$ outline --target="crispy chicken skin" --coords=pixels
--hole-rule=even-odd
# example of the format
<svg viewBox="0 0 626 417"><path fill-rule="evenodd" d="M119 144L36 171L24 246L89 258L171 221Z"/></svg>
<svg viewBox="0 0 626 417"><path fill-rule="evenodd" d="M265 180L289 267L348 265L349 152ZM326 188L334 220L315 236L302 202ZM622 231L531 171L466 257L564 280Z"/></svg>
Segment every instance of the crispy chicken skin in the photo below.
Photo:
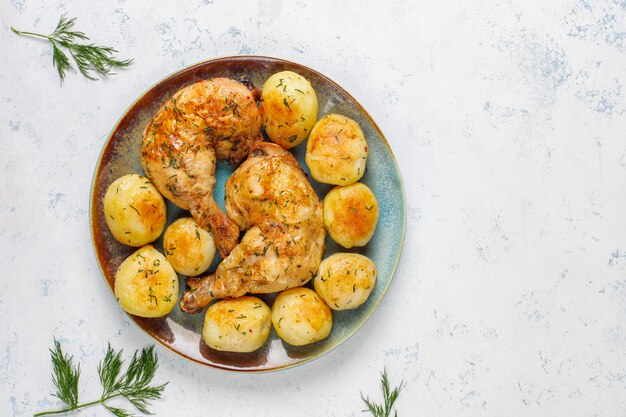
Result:
<svg viewBox="0 0 626 417"><path fill-rule="evenodd" d="M187 279L188 289L183 296L180 303L181 310L190 313L198 313L215 298L238 297L248 293L271 293L302 285L314 277L320 264L324 247L325 229L323 221L322 205L303 170L291 153L272 143L263 142L252 145L248 159L232 174L226 184L226 211L241 229L247 231L241 241L220 264L214 274L202 277Z"/></svg>
<svg viewBox="0 0 626 417"><path fill-rule="evenodd" d="M260 130L261 120L255 99L259 92L252 92L245 84L226 78L216 78L198 82L183 88L163 104L145 130L141 152L141 161L146 174L162 195L178 206L189 211L200 226L212 232L222 256L227 256L237 243L239 232L237 225L223 213L213 198L215 179L216 159L228 160L231 164L237 164L246 158L252 144L263 139Z"/></svg>

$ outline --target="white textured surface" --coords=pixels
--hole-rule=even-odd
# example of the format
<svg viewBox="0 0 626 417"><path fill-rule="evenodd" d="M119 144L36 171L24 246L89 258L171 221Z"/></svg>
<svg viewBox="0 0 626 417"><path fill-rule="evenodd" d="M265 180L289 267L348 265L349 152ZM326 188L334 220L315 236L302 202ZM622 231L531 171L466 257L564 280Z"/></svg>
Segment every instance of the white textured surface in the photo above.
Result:
<svg viewBox="0 0 626 417"><path fill-rule="evenodd" d="M294 1L264 0L258 4L219 0L168 2L168 7L135 1L100 2L11 0L0 5L0 327L0 415L26 416L54 406L47 350L54 334L83 364L81 395L86 400L100 392L94 370L107 341L130 352L151 342L120 310L100 276L91 247L88 225L88 200L92 171L107 133L130 103L157 80L182 67L212 57L240 54L272 55L306 64L336 80L359 100L385 132L403 170L408 200L408 224L404 254L388 295L368 323L349 342L317 361L284 372L255 375L229 373L199 366L156 347L162 364L157 379L170 381L164 399L153 406L158 416L286 416L363 416L359 391L378 397L378 372L386 367L393 383L404 378L405 388L398 402L399 416L621 416L626 410L626 172L626 92L626 3L615 0L533 1ZM63 12L78 17L78 26L98 43L114 45L123 57L135 57L133 67L108 80L93 82L71 75L60 87L47 44L11 34L9 26L48 32ZM93 408L80 415L105 416L107 411Z"/></svg>

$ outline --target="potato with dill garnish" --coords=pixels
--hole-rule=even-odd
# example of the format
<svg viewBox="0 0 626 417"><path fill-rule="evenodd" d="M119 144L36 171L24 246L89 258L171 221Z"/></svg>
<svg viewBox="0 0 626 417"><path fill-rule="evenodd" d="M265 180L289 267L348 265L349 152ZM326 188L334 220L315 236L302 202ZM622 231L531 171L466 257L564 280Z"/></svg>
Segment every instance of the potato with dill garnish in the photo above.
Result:
<svg viewBox="0 0 626 417"><path fill-rule="evenodd" d="M276 297L272 309L272 322L277 333L280 338L291 345L302 346L324 339L329 335L332 327L332 314L330 309L315 291L302 287L297 287L282 292Z"/></svg>
<svg viewBox="0 0 626 417"><path fill-rule="evenodd" d="M157 239L163 231L166 221L166 205L161 195L147 178L136 174L128 174L114 181L108 188L103 200L103 205L106 222L115 239L127 245L137 247L142 246Z"/></svg>
<svg viewBox="0 0 626 417"><path fill-rule="evenodd" d="M374 288L376 282L377 272L375 264L368 257L354 253L336 253L322 261L313 282L316 291L332 310L343 310L356 308L361 305L367 300Z"/></svg>
<svg viewBox="0 0 626 417"><path fill-rule="evenodd" d="M176 306L179 288L178 276L165 257L151 245L147 245L139 249L124 260L118 268L115 275L114 290L115 296L122 308L127 312L134 315L144 317L160 317L169 313Z"/></svg>
<svg viewBox="0 0 626 417"><path fill-rule="evenodd" d="M262 124L267 135L271 140L286 149L293 148L302 142L309 134L317 119L318 105L316 93L308 80L295 72L289 71L284 71L272 75L263 85L261 100L259 108L262 118Z"/></svg>
<svg viewBox="0 0 626 417"><path fill-rule="evenodd" d="M334 187L324 198L324 221L327 229L332 239L344 247L349 248L356 246L365 246L374 234L379 217L378 202L371 189L362 183L356 183L351 185Z"/></svg>
<svg viewBox="0 0 626 417"><path fill-rule="evenodd" d="M336 114L329 114L320 119L313 128L308 139L305 159L314 179L320 182L337 185L348 185L356 182L364 175L368 153L368 145L362 130L357 122L347 117Z"/></svg>
<svg viewBox="0 0 626 417"><path fill-rule="evenodd" d="M200 227L192 217L185 217L177 220L168 227L163 238L163 246L165 254L169 262L178 273L189 276L196 276L202 273L209 268L214 257L216 250L214 240L210 233Z"/></svg>
<svg viewBox="0 0 626 417"><path fill-rule="evenodd" d="M206 311L202 333L203 339L208 346L216 350L234 352L252 352L262 347L269 335L271 327L271 310L263 301L256 297L250 296L244 296L237 298L218 301L210 306Z"/></svg>

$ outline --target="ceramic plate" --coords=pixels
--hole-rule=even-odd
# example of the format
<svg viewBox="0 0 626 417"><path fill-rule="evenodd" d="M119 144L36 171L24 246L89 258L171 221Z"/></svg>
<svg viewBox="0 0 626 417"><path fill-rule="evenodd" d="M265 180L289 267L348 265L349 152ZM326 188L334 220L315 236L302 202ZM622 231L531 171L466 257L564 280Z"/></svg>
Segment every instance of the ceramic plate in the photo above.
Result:
<svg viewBox="0 0 626 417"><path fill-rule="evenodd" d="M317 358L343 343L361 327L377 307L391 282L401 251L405 230L405 197L400 173L390 147L378 127L357 101L338 85L320 73L298 64L278 59L265 57L243 56L217 59L197 64L169 76L152 87L131 106L113 129L104 146L95 169L91 192L90 221L95 253L103 275L112 291L115 271L122 261L136 249L122 244L115 240L108 229L104 218L102 200L108 186L116 179L128 173L143 173L139 158L143 130L159 107L181 87L205 79L214 77L247 78L260 87L271 74L285 70L295 71L310 80L317 94L319 103L319 118L330 113L343 114L357 121L364 131L369 147L366 173L361 181L370 187L378 198L380 217L375 234L366 247L353 250L342 249L327 236L325 256L341 251L362 253L374 261L378 269L378 277L375 289L366 303L354 310L333 312L333 326L330 336L325 340L303 347L295 347L282 342L273 329L266 344L256 352L247 354L219 352L210 348L202 341L201 334L204 314L188 315L175 308L166 318L152 319L130 316L153 339L182 356L205 365L236 371L267 371L287 368ZM224 184L235 168L219 160L216 173L215 200L223 206L224 196ZM168 224L188 213L168 202ZM306 141L292 150L304 169L309 172L304 160ZM320 198L324 197L331 187L312 181ZM271 307L273 295L261 295ZM162 240L155 242L155 247L162 252ZM219 261L217 256L210 270L214 269ZM181 295L185 287L181 276Z"/></svg>

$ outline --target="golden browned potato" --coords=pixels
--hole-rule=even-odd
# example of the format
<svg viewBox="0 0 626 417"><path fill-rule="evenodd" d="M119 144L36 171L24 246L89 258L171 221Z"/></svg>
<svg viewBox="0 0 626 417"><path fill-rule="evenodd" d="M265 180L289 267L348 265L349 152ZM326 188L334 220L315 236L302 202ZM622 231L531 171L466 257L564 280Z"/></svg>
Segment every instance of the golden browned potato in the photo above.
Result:
<svg viewBox="0 0 626 417"><path fill-rule="evenodd" d="M364 183L356 183L351 185L334 187L324 198L324 221L327 229L332 239L346 248L350 248L354 246L365 246L374 234L379 216L378 205L376 198L371 190Z"/></svg>
<svg viewBox="0 0 626 417"><path fill-rule="evenodd" d="M368 152L368 145L362 130L358 123L344 116L336 114L330 114L320 119L316 124L310 134L307 144L305 160L313 178L320 182L337 185L348 185L356 182L364 175Z"/></svg>
<svg viewBox="0 0 626 417"><path fill-rule="evenodd" d="M210 233L200 227L192 217L185 217L177 220L168 227L164 235L163 242L163 246L166 257L170 263L178 273L189 276L196 276L202 273L209 268L215 255L216 249L213 238Z"/></svg>
<svg viewBox="0 0 626 417"><path fill-rule="evenodd" d="M107 224L114 237L119 241L130 246L139 247L156 240L163 231L166 221L166 205L161 195L147 178L136 174L128 174L114 181L108 188L103 200L104 211Z"/></svg>
<svg viewBox="0 0 626 417"><path fill-rule="evenodd" d="M114 293L121 307L130 314L143 317L160 317L169 313L176 304L179 288L178 278L175 271L164 256L151 245L146 245L132 254L122 262L115 274Z"/></svg>
<svg viewBox="0 0 626 417"><path fill-rule="evenodd" d="M271 310L263 301L256 297L250 296L244 296L238 298L219 301L210 306L206 311L203 329L203 339L208 346L216 350L234 352L251 352L260 348L268 338L271 327Z"/></svg>
<svg viewBox="0 0 626 417"><path fill-rule="evenodd" d="M295 72L283 71L273 75L263 84L261 101L259 107L265 132L272 141L287 149L297 146L308 136L317 119L318 107L317 96L309 81Z"/></svg>
<svg viewBox="0 0 626 417"><path fill-rule="evenodd" d="M373 290L376 282L377 272L375 264L368 257L354 253L335 253L321 262L317 275L314 279L314 286L316 291L333 310L343 310L356 308L365 302Z"/></svg>
<svg viewBox="0 0 626 417"><path fill-rule="evenodd" d="M282 292L276 297L272 309L272 322L277 333L280 338L291 345L300 346L312 343L326 338L329 334L332 327L332 314L330 309L314 290L302 287L297 287Z"/></svg>

